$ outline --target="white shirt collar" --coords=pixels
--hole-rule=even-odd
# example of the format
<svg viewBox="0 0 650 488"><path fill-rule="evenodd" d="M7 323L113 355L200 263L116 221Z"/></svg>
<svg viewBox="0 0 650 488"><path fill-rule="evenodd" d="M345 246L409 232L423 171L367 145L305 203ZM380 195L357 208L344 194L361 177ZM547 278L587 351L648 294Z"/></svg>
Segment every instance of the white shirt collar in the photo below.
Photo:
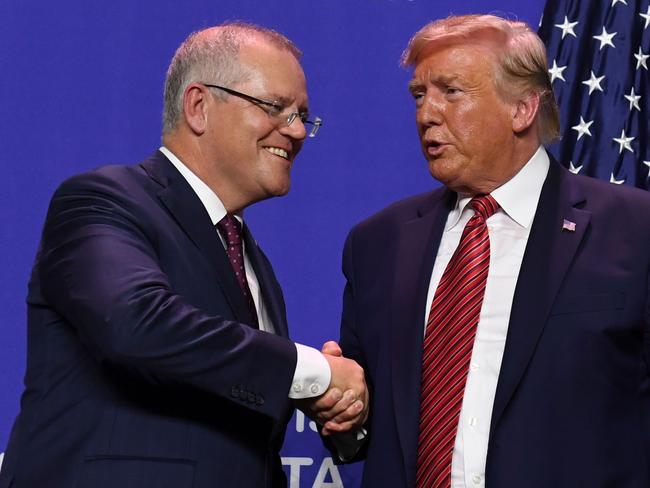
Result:
<svg viewBox="0 0 650 488"><path fill-rule="evenodd" d="M215 225L226 216L227 212L223 203L213 190L195 174L175 155L167 148L162 145L159 149L177 169L188 183L201 201L209 215L213 225ZM236 216L240 222L244 222L242 216L238 213Z"/></svg>
<svg viewBox="0 0 650 488"><path fill-rule="evenodd" d="M491 192L492 197L498 202L502 210L519 225L525 228L529 228L533 220L543 185L550 165L550 160L544 148L541 144L533 156L515 176L505 183ZM460 219L462 213L469 203L472 197L458 195L456 205L447 221L446 230L454 227Z"/></svg>

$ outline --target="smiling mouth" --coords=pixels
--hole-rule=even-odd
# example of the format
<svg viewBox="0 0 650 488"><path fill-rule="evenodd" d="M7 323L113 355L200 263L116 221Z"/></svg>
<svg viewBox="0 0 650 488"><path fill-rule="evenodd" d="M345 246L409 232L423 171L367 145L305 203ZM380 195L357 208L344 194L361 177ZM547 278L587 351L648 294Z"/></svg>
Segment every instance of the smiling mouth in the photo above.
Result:
<svg viewBox="0 0 650 488"><path fill-rule="evenodd" d="M287 151L281 148L269 146L268 147L264 147L264 149L273 154L288 160L289 159Z"/></svg>

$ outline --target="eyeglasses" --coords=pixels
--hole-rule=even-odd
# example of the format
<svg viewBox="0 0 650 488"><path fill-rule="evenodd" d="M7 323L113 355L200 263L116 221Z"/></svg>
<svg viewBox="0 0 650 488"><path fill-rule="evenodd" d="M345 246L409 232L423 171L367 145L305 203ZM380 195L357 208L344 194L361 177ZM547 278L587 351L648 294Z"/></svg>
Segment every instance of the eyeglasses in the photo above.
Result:
<svg viewBox="0 0 650 488"><path fill-rule="evenodd" d="M280 103L263 100L237 91L229 88L212 84L200 83L207 87L219 89L229 94L243 99L255 104L264 110L270 118L274 120L279 124L284 124L288 126L292 124L296 118L300 118L301 122L306 126L311 126L307 136L311 138L315 137L322 125L322 119L316 116L314 120L309 120L309 116L308 112L292 112L288 114L284 114L287 108Z"/></svg>

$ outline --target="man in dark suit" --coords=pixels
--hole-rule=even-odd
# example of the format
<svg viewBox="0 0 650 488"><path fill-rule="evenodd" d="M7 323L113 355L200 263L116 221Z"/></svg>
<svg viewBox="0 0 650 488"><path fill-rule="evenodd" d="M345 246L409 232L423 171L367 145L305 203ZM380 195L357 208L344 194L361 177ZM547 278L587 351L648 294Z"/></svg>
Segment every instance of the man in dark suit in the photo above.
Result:
<svg viewBox="0 0 650 488"><path fill-rule="evenodd" d="M274 31L246 24L226 24L192 34L175 53L166 79L163 148L138 166L109 166L71 178L58 189L51 202L29 287L28 362L21 412L13 428L0 479L1 488L70 487L272 487L287 485L278 454L295 398L309 411L328 388L336 394L350 390L337 411L345 410L338 427L352 426L367 407L362 369L352 360L328 356L289 340L282 294L270 265L241 218L244 208L258 201L288 192L291 166L306 136L315 134L321 120L309 116L305 77L298 61L300 53L289 40Z"/></svg>
<svg viewBox="0 0 650 488"><path fill-rule="evenodd" d="M353 228L345 244L343 266L346 279L340 345L326 344L326 350L356 359L364 367L371 396L371 413L357 458L365 458L363 487L472 487L507 488L610 487L641 488L650 486L650 292L650 194L571 174L548 156L542 145L555 139L560 129L542 41L525 24L492 16L461 16L430 23L413 37L403 57L404 64L415 68L409 88L415 100L418 133L431 174L445 187L396 203Z"/></svg>

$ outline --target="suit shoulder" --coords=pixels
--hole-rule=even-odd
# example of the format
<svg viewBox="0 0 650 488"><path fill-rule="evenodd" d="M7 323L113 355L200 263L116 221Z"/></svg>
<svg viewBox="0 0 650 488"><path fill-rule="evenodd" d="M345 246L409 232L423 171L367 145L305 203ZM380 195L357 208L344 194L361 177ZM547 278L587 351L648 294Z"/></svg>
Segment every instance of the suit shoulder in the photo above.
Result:
<svg viewBox="0 0 650 488"><path fill-rule="evenodd" d="M61 183L56 191L58 193L72 191L93 190L110 192L116 190L122 189L126 191L140 180L145 174L138 166L132 165L121 165L113 164L99 167L92 170L77 174L68 178Z"/></svg>
<svg viewBox="0 0 650 488"><path fill-rule="evenodd" d="M580 175L575 175L571 174L570 176L575 184L583 191L591 205L614 207L621 207L622 211L626 206L635 209L650 209L650 192L630 186L613 184L596 178Z"/></svg>
<svg viewBox="0 0 650 488"><path fill-rule="evenodd" d="M444 186L434 190L416 195L397 201L358 223L354 226L351 232L365 231L375 229L383 229L397 225L402 222L415 218L419 211L442 202L445 191Z"/></svg>

